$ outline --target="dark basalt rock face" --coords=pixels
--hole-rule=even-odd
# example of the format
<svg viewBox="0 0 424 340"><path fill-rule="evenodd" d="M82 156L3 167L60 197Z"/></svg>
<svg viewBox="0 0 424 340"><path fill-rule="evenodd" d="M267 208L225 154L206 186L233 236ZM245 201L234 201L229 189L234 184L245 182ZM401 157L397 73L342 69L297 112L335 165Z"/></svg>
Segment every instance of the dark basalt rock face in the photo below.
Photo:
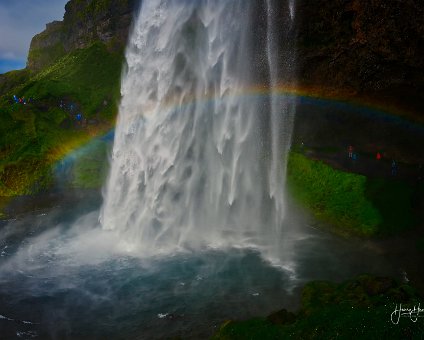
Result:
<svg viewBox="0 0 424 340"><path fill-rule="evenodd" d="M332 0L297 0L297 12L298 78L301 85L315 87L324 86L336 92L342 90L355 96L377 98L381 101L399 105L417 113L421 113L421 104L424 98L424 26L424 3L420 0Z"/></svg>
<svg viewBox="0 0 424 340"><path fill-rule="evenodd" d="M296 5L294 27L288 32L282 32L288 28L288 1L273 1L274 19L281 46L296 44L295 52L296 56L294 75L296 86L305 87L322 88L336 94L369 98L383 103L397 105L421 116L421 104L424 99L424 21L424 2L420 0L297 0ZM95 41L102 41L112 50L123 49L126 43L132 20L141 0L70 0L67 5L63 21L48 24L45 31L35 36L32 41L27 65L30 70L36 72L51 64L67 53L78 48L85 48ZM258 1L259 10L253 18L259 31L266 29L266 21L265 4ZM281 68L286 66L287 55L284 54L285 48L280 48ZM290 82L294 77L290 76L280 80ZM262 43L259 39L255 45Z"/></svg>
<svg viewBox="0 0 424 340"><path fill-rule="evenodd" d="M76 49L85 48L96 41L100 41L104 43L112 50L119 50L125 47L134 14L140 3L140 0L70 0L65 7L64 21L56 21L46 25L46 30L33 37L28 57L27 67L32 71L36 72L52 64L64 55Z"/></svg>
<svg viewBox="0 0 424 340"><path fill-rule="evenodd" d="M46 25L46 30L34 36L31 42L27 64L27 68L33 71L37 71L53 63L59 58L65 54L65 49L63 39L63 34L64 26L62 21L55 21Z"/></svg>
<svg viewBox="0 0 424 340"><path fill-rule="evenodd" d="M65 5L64 26L64 37L66 41L65 48L66 52L78 48L84 48L92 42L98 40L108 44L114 44L120 47L124 47L126 43L130 26L134 15L134 11L138 6L139 0L72 0Z"/></svg>

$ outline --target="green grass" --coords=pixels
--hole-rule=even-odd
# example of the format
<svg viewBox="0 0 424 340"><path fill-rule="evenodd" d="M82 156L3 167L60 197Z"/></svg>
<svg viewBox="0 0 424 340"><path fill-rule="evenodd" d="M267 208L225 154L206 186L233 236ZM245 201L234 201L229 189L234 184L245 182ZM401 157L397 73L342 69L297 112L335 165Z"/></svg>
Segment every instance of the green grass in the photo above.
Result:
<svg viewBox="0 0 424 340"><path fill-rule="evenodd" d="M296 199L311 210L317 218L322 220L333 226L335 231L341 234L363 236L367 237L379 234L391 234L411 227L414 223L414 216L412 208L412 199L413 191L411 186L403 182L383 179L369 179L364 176L337 170L319 161L310 160L305 156L296 152L291 152L288 163L288 188Z"/></svg>
<svg viewBox="0 0 424 340"><path fill-rule="evenodd" d="M95 43L87 49L77 50L60 59L58 62L39 73L22 87L18 92L19 96L33 97L40 101L55 101L50 104L55 105L59 99L65 99L74 102L80 106L85 117L92 117L99 113L104 118L111 120L116 110L116 104L119 99L120 93L120 78L123 59L122 53L115 53L109 52L104 44L100 43ZM107 104L103 105L106 100Z"/></svg>
<svg viewBox="0 0 424 340"><path fill-rule="evenodd" d="M90 148L77 158L73 166L72 173L73 176L71 186L75 188L90 189L100 188L104 183L107 175L108 163L107 153L108 147L108 143L101 141L96 141L90 144Z"/></svg>
<svg viewBox="0 0 424 340"><path fill-rule="evenodd" d="M412 206L412 199L414 192L413 188L409 185L401 181L378 179L367 179L366 186L365 195L379 211L383 219L381 223L381 227L386 233L393 234L399 231L407 229L415 224L415 218Z"/></svg>
<svg viewBox="0 0 424 340"><path fill-rule="evenodd" d="M229 321L223 324L220 329L212 338L212 340L230 340L259 339L263 340L272 339L282 339L286 338L283 328L268 321L264 318L257 318L246 321L238 321L240 322Z"/></svg>
<svg viewBox="0 0 424 340"><path fill-rule="evenodd" d="M4 74L0 74L0 96L4 95L17 86L26 82L30 78L30 74L29 70L25 69L21 70L16 70L8 72Z"/></svg>
<svg viewBox="0 0 424 340"><path fill-rule="evenodd" d="M416 245L416 246L419 251L424 252L424 238L421 238L417 240Z"/></svg>
<svg viewBox="0 0 424 340"><path fill-rule="evenodd" d="M293 152L290 155L288 163L288 186L295 198L310 208L317 217L328 222L337 227L340 232L348 232L352 231L356 234L367 236L375 234L382 221L382 216L365 195L366 177L335 170L321 162L313 161L301 154Z"/></svg>
<svg viewBox="0 0 424 340"><path fill-rule="evenodd" d="M35 68L38 70L46 67L55 63L55 62L66 54L65 49L64 51L63 43L59 42L59 43L53 45L39 49L30 49L28 56L28 59L30 63L36 64Z"/></svg>
<svg viewBox="0 0 424 340"><path fill-rule="evenodd" d="M223 324L218 332L214 335L213 339L338 339L376 339L380 338L401 339L410 338L419 340L424 332L424 324L420 318L416 324L407 318L401 318L399 324L393 324L390 318L396 306L401 303L407 307L419 306L420 298L411 286L399 283L389 278L375 277L367 275L362 275L355 279L338 284L322 281L314 281L307 284L302 291L302 307L293 320L284 320L280 322L270 316L266 318L259 318L243 321L230 321Z"/></svg>
<svg viewBox="0 0 424 340"><path fill-rule="evenodd" d="M64 57L54 64L29 79L23 77L24 83L16 86L0 99L0 196L12 196L32 193L49 185L51 181L50 169L52 164L68 152L90 139L93 135L104 131L112 126L117 109L117 103L120 97L119 88L122 59L122 53L111 53L102 43L96 43L86 49L77 50ZM75 122L74 115L59 108L58 105L61 100L74 103L87 119L94 119L99 123L89 128L81 128ZM14 93L17 97L35 98L34 103L26 105L12 103L11 98Z"/></svg>

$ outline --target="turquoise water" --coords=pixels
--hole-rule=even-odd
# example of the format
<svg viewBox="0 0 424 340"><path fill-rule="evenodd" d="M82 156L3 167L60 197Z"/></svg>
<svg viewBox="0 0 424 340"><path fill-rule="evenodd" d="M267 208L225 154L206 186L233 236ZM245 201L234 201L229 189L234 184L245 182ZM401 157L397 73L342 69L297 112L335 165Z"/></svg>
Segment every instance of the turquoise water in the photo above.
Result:
<svg viewBox="0 0 424 340"><path fill-rule="evenodd" d="M263 259L256 249L204 249L200 251L187 251L166 256L151 258L138 257L136 253L120 248L116 237L101 230L97 224L98 210L101 200L99 194L83 195L79 193L63 197L55 202L55 207L21 215L16 219L2 222L0 229L0 333L3 338L61 338L80 339L84 338L141 339L169 338L179 336L186 338L204 338L211 335L221 323L228 319L241 319L257 316L264 316L283 307L294 311L299 307L300 287L310 279L330 279L339 281L363 272L378 274L397 274L397 270L381 256L363 244L336 238L316 230L314 224L304 217L292 217L285 238L295 250L290 262L280 266L275 266ZM290 207L292 212L298 208Z"/></svg>

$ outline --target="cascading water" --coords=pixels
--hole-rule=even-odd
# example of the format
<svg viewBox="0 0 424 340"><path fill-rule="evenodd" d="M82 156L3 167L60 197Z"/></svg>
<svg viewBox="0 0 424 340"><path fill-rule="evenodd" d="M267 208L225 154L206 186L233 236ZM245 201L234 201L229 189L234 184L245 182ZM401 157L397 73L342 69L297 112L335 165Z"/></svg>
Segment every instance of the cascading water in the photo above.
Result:
<svg viewBox="0 0 424 340"><path fill-rule="evenodd" d="M295 1L293 0L289 0L289 9L291 20L294 20L295 16Z"/></svg>
<svg viewBox="0 0 424 340"><path fill-rule="evenodd" d="M269 68L270 80L270 97L271 103L270 107L271 123L271 162L269 170L269 191L270 195L274 200L276 212L276 225L280 225L285 215L285 207L284 203L287 156L290 146L295 109L295 102L287 96L282 96L278 94L278 87L280 82L294 84L295 57L294 48L290 48L290 30L293 26L294 12L294 0L289 0L288 9L290 16L290 21L284 25L289 29L284 36L283 46L280 45L281 41L277 39L280 28L277 24L277 18L282 15L276 11L272 0L267 0L267 56Z"/></svg>
<svg viewBox="0 0 424 340"><path fill-rule="evenodd" d="M220 1L144 0L126 54L128 68L122 80L122 100L115 135L110 174L104 193L104 204L99 218L104 229L118 231L123 242L130 248L136 248L144 254L168 253L180 249L190 249L206 246L254 246L265 249L279 237L283 223L285 159L290 143L294 106L287 100L277 101L272 94L277 82L275 73L284 71L276 64L275 43L272 30L272 15L268 15L267 50L269 71L267 87L272 95L255 95L248 91L257 81L259 72L254 61L258 53L252 38L256 28L254 19L257 5L252 1L240 0Z"/></svg>

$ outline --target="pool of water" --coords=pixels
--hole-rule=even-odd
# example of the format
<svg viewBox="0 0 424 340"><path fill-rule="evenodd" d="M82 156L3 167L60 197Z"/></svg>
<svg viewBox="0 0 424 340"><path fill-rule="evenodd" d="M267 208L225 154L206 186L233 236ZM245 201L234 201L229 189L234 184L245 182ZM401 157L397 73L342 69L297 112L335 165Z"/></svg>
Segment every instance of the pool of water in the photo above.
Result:
<svg viewBox="0 0 424 340"><path fill-rule="evenodd" d="M271 260L265 257L262 250L251 248L208 248L184 251L145 259L135 250L119 241L119 237L112 232L103 231L98 224L99 208L101 201L99 194L83 195L64 195L50 207L23 213L14 219L0 222L0 334L4 338L139 339L147 339L180 337L187 338L204 338L211 335L224 320L264 316L283 307L294 311L300 306L300 291L305 282L315 279L326 279L340 281L365 272L383 275L399 275L398 270L381 255L361 242L341 239L316 229L313 221L295 206L290 207L291 215L278 243L278 251Z"/></svg>

